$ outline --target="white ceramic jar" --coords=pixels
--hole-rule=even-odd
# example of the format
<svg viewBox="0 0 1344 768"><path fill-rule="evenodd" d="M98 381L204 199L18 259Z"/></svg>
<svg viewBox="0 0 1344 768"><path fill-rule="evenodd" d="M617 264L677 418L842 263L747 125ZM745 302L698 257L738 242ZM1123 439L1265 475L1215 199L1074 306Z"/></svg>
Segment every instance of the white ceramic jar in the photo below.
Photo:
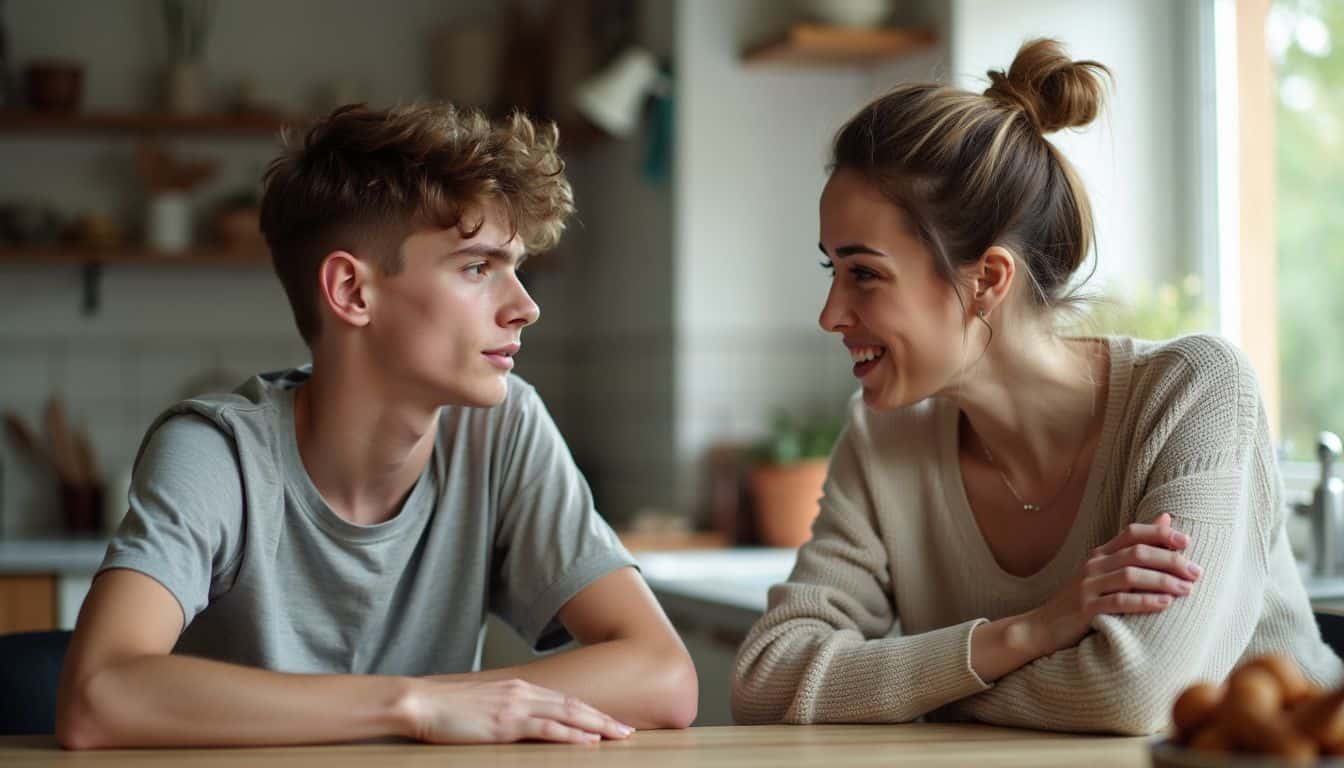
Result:
<svg viewBox="0 0 1344 768"><path fill-rule="evenodd" d="M151 197L148 204L145 238L150 247L163 253L180 253L190 247L192 240L192 212L190 202L186 194L182 192L160 192Z"/></svg>

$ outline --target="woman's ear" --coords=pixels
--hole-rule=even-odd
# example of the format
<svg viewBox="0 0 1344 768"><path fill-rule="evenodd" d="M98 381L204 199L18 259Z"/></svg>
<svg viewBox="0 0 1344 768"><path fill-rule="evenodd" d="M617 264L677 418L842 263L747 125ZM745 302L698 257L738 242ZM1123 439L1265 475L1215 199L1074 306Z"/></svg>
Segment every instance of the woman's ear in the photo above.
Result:
<svg viewBox="0 0 1344 768"><path fill-rule="evenodd" d="M969 277L972 293L968 308L972 313L986 319L1000 306L1007 296L1016 272L1016 261L1012 253L1004 247L996 245L986 250L978 261L969 266Z"/></svg>
<svg viewBox="0 0 1344 768"><path fill-rule="evenodd" d="M319 268L319 286L322 298L328 309L337 319L353 326L365 326L370 320L370 304L373 290L370 280L371 274L369 265L346 251L334 251L325 257Z"/></svg>

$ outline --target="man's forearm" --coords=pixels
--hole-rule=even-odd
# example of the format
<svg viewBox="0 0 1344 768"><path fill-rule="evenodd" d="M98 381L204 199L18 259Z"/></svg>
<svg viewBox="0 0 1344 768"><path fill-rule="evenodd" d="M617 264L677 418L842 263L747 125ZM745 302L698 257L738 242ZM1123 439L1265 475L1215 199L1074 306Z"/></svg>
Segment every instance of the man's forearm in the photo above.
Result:
<svg viewBox="0 0 1344 768"><path fill-rule="evenodd" d="M409 734L411 727L406 701L415 683L414 679L385 676L285 674L185 656L155 655L127 659L107 666L63 689L56 727L61 743L70 748L202 746L252 746L327 743Z"/></svg>
<svg viewBox="0 0 1344 768"><path fill-rule="evenodd" d="M639 729L677 728L688 727L695 716L698 693L698 684L693 664L681 647L662 647L639 639L629 638L596 643L546 657L524 664L472 673L435 676L429 679L447 681L474 680L485 681L517 678L573 696L618 720Z"/></svg>

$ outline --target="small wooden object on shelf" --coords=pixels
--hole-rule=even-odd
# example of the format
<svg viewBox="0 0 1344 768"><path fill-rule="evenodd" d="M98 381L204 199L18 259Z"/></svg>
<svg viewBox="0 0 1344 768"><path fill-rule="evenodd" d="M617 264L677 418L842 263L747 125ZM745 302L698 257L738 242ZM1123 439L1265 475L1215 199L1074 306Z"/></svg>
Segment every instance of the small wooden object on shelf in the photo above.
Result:
<svg viewBox="0 0 1344 768"><path fill-rule="evenodd" d="M930 29L881 27L875 28L854 28L836 27L812 23L798 23L791 26L782 38L773 40L746 52L743 58L748 65L757 66L781 64L798 65L872 65L922 51L937 44L937 34Z"/></svg>
<svg viewBox="0 0 1344 768"><path fill-rule="evenodd" d="M24 110L0 109L0 133L125 133L132 134L155 133L256 136L275 134L285 125L297 122L296 119L269 113L243 113L187 114L119 112L49 113Z"/></svg>

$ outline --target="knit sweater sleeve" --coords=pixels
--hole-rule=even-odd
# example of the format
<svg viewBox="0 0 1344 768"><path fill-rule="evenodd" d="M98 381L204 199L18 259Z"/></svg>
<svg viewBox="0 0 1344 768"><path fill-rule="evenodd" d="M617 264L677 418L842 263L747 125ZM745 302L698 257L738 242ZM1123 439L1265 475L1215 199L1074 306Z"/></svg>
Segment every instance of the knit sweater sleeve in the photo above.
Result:
<svg viewBox="0 0 1344 768"><path fill-rule="evenodd" d="M732 709L738 723L903 722L987 687L970 667L970 635L980 619L913 636L887 637L897 617L891 573L860 449L862 426L852 421L834 450L812 540L801 548L790 581L771 588L768 611L754 626L736 657L732 683Z"/></svg>
<svg viewBox="0 0 1344 768"><path fill-rule="evenodd" d="M1184 554L1204 569L1192 592L1157 614L1097 616L1081 643L1044 657L1000 679L993 689L948 706L949 714L996 724L1056 730L1148 734L1166 727L1174 698L1195 679L1224 679L1249 644L1261 615L1267 578L1270 535L1280 522L1277 470L1254 375L1243 357L1224 342L1191 342L1137 407L1148 412L1135 426L1144 436L1128 473L1140 472L1137 509L1131 521L1149 521L1165 511L1172 515L1174 527L1188 534L1191 542Z"/></svg>

